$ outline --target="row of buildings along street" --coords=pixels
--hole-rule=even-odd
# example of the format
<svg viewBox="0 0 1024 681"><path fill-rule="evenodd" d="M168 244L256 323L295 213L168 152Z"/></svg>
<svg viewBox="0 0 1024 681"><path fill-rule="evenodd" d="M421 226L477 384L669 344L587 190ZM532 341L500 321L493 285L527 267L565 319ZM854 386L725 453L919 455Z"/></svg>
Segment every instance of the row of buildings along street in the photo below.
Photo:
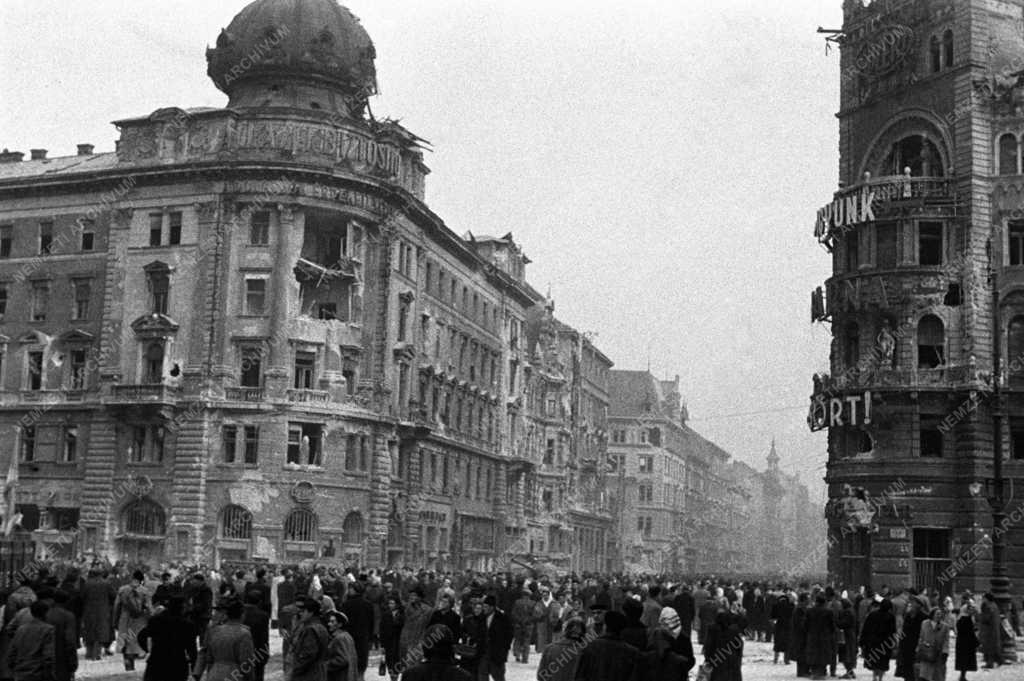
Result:
<svg viewBox="0 0 1024 681"><path fill-rule="evenodd" d="M618 371L590 334L559 321L553 301L528 284L526 254L512 234L455 233L425 203L425 142L395 121L371 117L366 103L377 87L373 42L354 16L334 3L311 2L287 24L263 1L240 13L208 52L209 77L228 97L226 108L167 108L118 121L116 148L103 153L83 143L74 155L51 155L43 148L0 154L0 425L18 531L50 556L92 555L146 562L293 563L308 559L345 564L491 569L537 564L578 571L639 569L726 572L817 570L802 560L823 536L821 514L798 479L781 471L773 442L758 454L765 471L737 461L691 428L678 379L663 381L645 371Z"/></svg>

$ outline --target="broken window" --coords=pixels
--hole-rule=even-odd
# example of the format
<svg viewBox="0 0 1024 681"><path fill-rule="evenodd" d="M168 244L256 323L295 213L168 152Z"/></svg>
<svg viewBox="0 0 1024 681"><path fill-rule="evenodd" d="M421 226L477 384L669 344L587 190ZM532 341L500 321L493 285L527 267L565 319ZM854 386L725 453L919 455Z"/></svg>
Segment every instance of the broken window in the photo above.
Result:
<svg viewBox="0 0 1024 681"><path fill-rule="evenodd" d="M145 348L143 384L158 384L163 382L165 350L163 341L154 341Z"/></svg>
<svg viewBox="0 0 1024 681"><path fill-rule="evenodd" d="M27 390L32 391L38 391L42 389L43 379L43 361L44 353L41 351L32 351L27 353L27 361L28 365L27 372Z"/></svg>
<svg viewBox="0 0 1024 681"><path fill-rule="evenodd" d="M953 66L954 56L954 38L952 29L948 29L944 32L942 42L943 60L945 68L949 68Z"/></svg>
<svg viewBox="0 0 1024 681"><path fill-rule="evenodd" d="M315 466L322 466L322 448L323 426L318 424L298 423L290 423L288 433L287 462L293 464Z"/></svg>
<svg viewBox="0 0 1024 681"><path fill-rule="evenodd" d="M242 360L240 380L240 387L246 387L257 388L262 387L261 364L261 352L259 348L250 346L242 349Z"/></svg>
<svg viewBox="0 0 1024 681"><path fill-rule="evenodd" d="M855 323L846 324L843 342L843 352L844 366L849 370L856 366L859 360L859 326Z"/></svg>
<svg viewBox="0 0 1024 681"><path fill-rule="evenodd" d="M934 142L921 135L910 135L894 143L884 164L883 174L894 175L903 175L908 167L912 177L943 177L944 173L942 161L937 147Z"/></svg>
<svg viewBox="0 0 1024 681"><path fill-rule="evenodd" d="M70 351L70 380L69 387L73 390L83 390L86 388L87 374L86 368L87 364L87 351L84 349L74 349Z"/></svg>
<svg viewBox="0 0 1024 681"><path fill-rule="evenodd" d="M920 453L920 457L937 458L943 457L943 435L940 428L941 420L941 416L925 415L921 415L920 420L919 439Z"/></svg>
<svg viewBox="0 0 1024 681"><path fill-rule="evenodd" d="M891 222L885 222L883 223L877 223L875 228L876 236L876 267L880 269L895 269L897 262L897 227L895 223Z"/></svg>
<svg viewBox="0 0 1024 681"><path fill-rule="evenodd" d="M154 268L147 271L147 280L149 288L151 300L151 311L155 314L159 314L166 315L168 311L169 287L169 271L165 267L161 268Z"/></svg>
<svg viewBox="0 0 1024 681"><path fill-rule="evenodd" d="M944 331L944 326L941 320L932 315L925 315L918 324L918 367L923 369L940 367L945 364Z"/></svg>
<svg viewBox="0 0 1024 681"><path fill-rule="evenodd" d="M949 306L958 306L962 304L963 298L962 289L959 283L950 283L948 285L947 292L944 297L944 305Z"/></svg>

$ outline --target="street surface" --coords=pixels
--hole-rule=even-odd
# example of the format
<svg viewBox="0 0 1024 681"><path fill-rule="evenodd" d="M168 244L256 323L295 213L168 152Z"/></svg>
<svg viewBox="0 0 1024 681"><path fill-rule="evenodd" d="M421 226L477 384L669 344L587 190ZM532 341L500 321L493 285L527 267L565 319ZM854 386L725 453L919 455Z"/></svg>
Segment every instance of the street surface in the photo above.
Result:
<svg viewBox="0 0 1024 681"><path fill-rule="evenodd" d="M743 671L744 681L756 681L782 679L795 679L795 665L772 664L771 644L746 641L744 649ZM145 662L138 663L136 672L124 672L121 656L107 657L100 661L82 661L75 679L96 679L102 681L141 681ZM1021 681L1024 677L1024 662L990 671L981 670L979 660L979 671L968 675L968 679L978 679L982 681ZM536 681L536 671L540 654L531 654L531 662L526 665L512 661L507 664L506 681ZM281 638L274 632L271 638L271 648L274 654L267 668L266 681L283 681L280 652ZM364 681L384 680L376 673L376 664L371 664ZM855 671L859 680L870 680L870 673L860 667ZM949 664L947 681L955 681L959 676ZM1024 660L1024 641L1018 640L1018 653ZM891 670L885 679L895 681ZM691 680L697 675L692 671ZM696 636L693 645L697 649ZM371 653L371 662L375 659Z"/></svg>

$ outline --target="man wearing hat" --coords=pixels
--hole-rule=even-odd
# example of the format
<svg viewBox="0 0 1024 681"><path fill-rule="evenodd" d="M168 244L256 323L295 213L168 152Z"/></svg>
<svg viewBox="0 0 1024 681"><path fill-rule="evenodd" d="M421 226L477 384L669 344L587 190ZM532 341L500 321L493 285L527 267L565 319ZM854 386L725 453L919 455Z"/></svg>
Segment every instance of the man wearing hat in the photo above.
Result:
<svg viewBox="0 0 1024 681"><path fill-rule="evenodd" d="M410 668L402 674L402 681L474 681L473 676L467 671L457 666L454 657L455 636L448 627L442 624L436 624L429 626L425 633L423 652L427 661Z"/></svg>
<svg viewBox="0 0 1024 681"><path fill-rule="evenodd" d="M117 623L117 650L123 653L125 671L135 670L135 660L145 654L138 642L138 634L147 624L151 608L149 595L143 586L145 576L141 570L136 570L133 574L130 582L118 590L114 608L114 619Z"/></svg>
<svg viewBox="0 0 1024 681"><path fill-rule="evenodd" d="M226 619L222 624L211 626L206 633L194 672L195 678L207 681L253 681L255 649L250 631L241 621L244 611L241 601L235 596L230 596L223 599L215 606L216 610L222 611Z"/></svg>
<svg viewBox="0 0 1024 681"><path fill-rule="evenodd" d="M611 610L604 615L604 627L606 631L603 635L589 643L581 654L576 677L577 681L620 681L632 679L638 663L640 654L637 649L622 640L621 633L626 624L625 614Z"/></svg>
<svg viewBox="0 0 1024 681"><path fill-rule="evenodd" d="M362 677L362 671L359 667L359 659L354 640L346 629L349 625L350 621L346 614L335 610L329 612L324 615L330 638L326 662L327 681L359 681Z"/></svg>
<svg viewBox="0 0 1024 681"><path fill-rule="evenodd" d="M533 612L534 602L531 597L531 591L527 588L521 588L520 597L514 602L511 612L511 619L513 627L514 640L513 649L516 661L526 664L529 660L530 648L533 627L535 620Z"/></svg>
<svg viewBox="0 0 1024 681"><path fill-rule="evenodd" d="M328 634L319 617L321 604L313 598L304 598L299 613L299 621L292 634L290 645L291 660L289 681L326 681L326 660L328 649Z"/></svg>
<svg viewBox="0 0 1024 681"><path fill-rule="evenodd" d="M265 668L270 656L269 645L270 613L263 610L264 592L257 588L252 588L245 593L244 612L242 620L243 624L249 628L252 635L256 654L256 658L254 666L254 681L263 681Z"/></svg>

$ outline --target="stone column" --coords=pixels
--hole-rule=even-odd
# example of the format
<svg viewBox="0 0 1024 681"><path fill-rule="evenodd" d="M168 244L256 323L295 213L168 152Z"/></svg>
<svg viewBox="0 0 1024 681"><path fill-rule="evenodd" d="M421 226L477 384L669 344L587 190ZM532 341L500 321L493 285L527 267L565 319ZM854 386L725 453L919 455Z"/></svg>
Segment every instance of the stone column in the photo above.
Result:
<svg viewBox="0 0 1024 681"><path fill-rule="evenodd" d="M278 205L279 221L274 269L270 281L271 293L270 324L269 331L270 339L266 357L265 384L267 395L273 397L282 397L289 384L291 352L288 340L290 332L290 321L298 310L297 290L298 286L294 273L294 268L302 248L305 226L304 214L292 206Z"/></svg>

